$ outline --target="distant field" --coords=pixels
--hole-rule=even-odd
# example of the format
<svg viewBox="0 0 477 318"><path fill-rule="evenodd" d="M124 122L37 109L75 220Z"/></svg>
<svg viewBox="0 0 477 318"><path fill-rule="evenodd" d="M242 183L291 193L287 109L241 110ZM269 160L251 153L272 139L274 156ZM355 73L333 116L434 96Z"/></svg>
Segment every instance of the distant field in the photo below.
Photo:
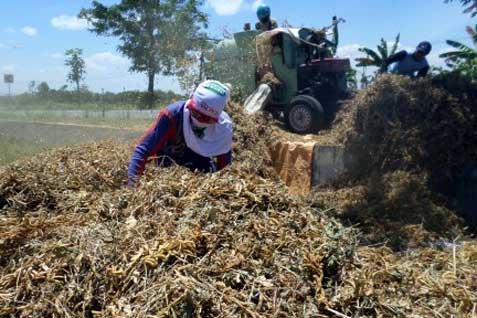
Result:
<svg viewBox="0 0 477 318"><path fill-rule="evenodd" d="M16 139L0 135L0 165L4 165L20 158L30 156L45 150L49 148L44 145L40 145L36 143L23 140Z"/></svg>
<svg viewBox="0 0 477 318"><path fill-rule="evenodd" d="M65 145L89 143L108 139L111 140L119 140L127 142L133 142L141 136L142 131L136 131L129 129L122 129L94 126L55 124L36 123L16 121L0 120L0 165L2 165L22 157L35 154L45 149L49 149Z"/></svg>
<svg viewBox="0 0 477 318"><path fill-rule="evenodd" d="M161 108L165 107L170 101L157 102L155 109L143 110L139 110L137 104L117 103L112 104L107 102L103 103L84 103L80 104L68 102L69 103L47 102L25 96L18 96L11 99L4 98L0 98L0 120L11 120L29 122L52 123L60 123L82 125L89 125L130 129L135 130L143 130L150 126L155 120Z"/></svg>
<svg viewBox="0 0 477 318"><path fill-rule="evenodd" d="M66 104L64 109L53 109L41 108L46 105L39 105L35 107L28 105L15 109L0 106L0 166L20 158L35 154L45 149L71 144L85 143L107 139L133 140L138 138L155 120L160 110L141 111L134 109L125 108L117 109L108 106L104 106L105 112L94 107L77 109L73 108L69 109L72 104Z"/></svg>
<svg viewBox="0 0 477 318"><path fill-rule="evenodd" d="M102 118L103 117L67 116L63 116L60 114L52 114L48 112L42 112L36 113L28 112L6 111L0 111L0 120L47 123L56 123L80 125L89 125L105 127L121 128L135 130L143 130L150 126L154 121L153 116L149 119L143 118L112 118L108 117Z"/></svg>
<svg viewBox="0 0 477 318"><path fill-rule="evenodd" d="M28 104L21 103L17 103L13 102L11 103L0 101L0 109L9 110L73 110L78 109L95 111L108 110L129 109L133 110L137 109L137 105L129 104L108 104L86 103L79 105L75 103L26 103Z"/></svg>

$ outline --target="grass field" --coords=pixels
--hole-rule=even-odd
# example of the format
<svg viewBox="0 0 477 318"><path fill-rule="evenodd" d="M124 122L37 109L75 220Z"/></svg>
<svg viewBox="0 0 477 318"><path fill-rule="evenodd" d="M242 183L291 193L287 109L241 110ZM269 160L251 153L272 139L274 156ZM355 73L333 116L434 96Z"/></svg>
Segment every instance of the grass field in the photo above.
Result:
<svg viewBox="0 0 477 318"><path fill-rule="evenodd" d="M81 117L52 116L46 113L42 114L33 113L27 114L19 114L15 112L2 112L0 115L0 119L17 121L28 122L51 123L71 124L80 125L88 125L104 127L108 127L121 128L135 130L144 130L150 126L154 121L154 119L136 119L114 118Z"/></svg>
<svg viewBox="0 0 477 318"><path fill-rule="evenodd" d="M108 139L118 139L126 141L132 141L140 137L143 132L153 123L154 119L89 118L76 118L41 115L33 116L15 116L15 113L4 112L0 114L0 166L23 157L35 154L43 150L66 145L93 142Z"/></svg>
<svg viewBox="0 0 477 318"><path fill-rule="evenodd" d="M127 109L133 110L137 109L137 105L129 104L109 104L87 103L83 103L79 105L76 103L48 103L40 102L26 103L10 102L0 101L0 109L9 110L74 110L78 109L94 111L108 110L112 110Z"/></svg>
<svg viewBox="0 0 477 318"><path fill-rule="evenodd" d="M27 157L48 149L48 148L43 145L39 145L35 143L17 139L7 137L0 135L0 165L4 165L18 159L23 157Z"/></svg>

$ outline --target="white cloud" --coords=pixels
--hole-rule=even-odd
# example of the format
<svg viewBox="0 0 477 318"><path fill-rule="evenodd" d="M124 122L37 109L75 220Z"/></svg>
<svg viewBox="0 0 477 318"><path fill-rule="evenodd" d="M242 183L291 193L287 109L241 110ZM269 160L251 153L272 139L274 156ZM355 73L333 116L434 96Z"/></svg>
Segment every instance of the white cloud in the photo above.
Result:
<svg viewBox="0 0 477 318"><path fill-rule="evenodd" d="M366 56L366 54L359 51L359 48L366 47L368 47L376 51L376 47L356 44L348 44L350 45L345 45L338 47L337 55L340 57L346 58L350 58L353 62L355 58L364 57ZM414 50L411 46L403 45L399 43L397 48L398 51L403 50L405 50L409 52L413 52ZM394 43L394 42L387 42L389 51Z"/></svg>
<svg viewBox="0 0 477 318"><path fill-rule="evenodd" d="M364 45L356 44L349 44L347 45L339 46L336 55L341 58L346 58L350 59L351 66L355 69L357 63L356 58L365 57L365 56L366 55L359 51L359 47L360 48L364 47ZM374 69L372 67L370 70L369 68L367 74L371 74Z"/></svg>
<svg viewBox="0 0 477 318"><path fill-rule="evenodd" d="M60 30L72 30L77 31L87 29L89 26L88 22L84 19L80 19L75 16L62 15L58 16L51 19L51 22L52 26Z"/></svg>
<svg viewBox="0 0 477 318"><path fill-rule="evenodd" d="M339 46L337 52L337 56L344 58L349 58L353 60L356 58L363 56L363 53L359 52L359 48L363 47L363 45L355 44L349 44L347 45Z"/></svg>
<svg viewBox="0 0 477 318"><path fill-rule="evenodd" d="M97 71L104 71L111 70L112 67L120 68L124 67L128 65L128 60L122 56L116 55L110 52L100 52L102 53L97 53L85 58L85 61L87 68Z"/></svg>
<svg viewBox="0 0 477 318"><path fill-rule="evenodd" d="M49 57L55 59L60 59L64 58L64 54L57 52L58 53L49 54Z"/></svg>
<svg viewBox="0 0 477 318"><path fill-rule="evenodd" d="M217 14L220 15L233 15L237 13L241 8L243 4L243 0L207 0L207 4L214 9Z"/></svg>
<svg viewBox="0 0 477 318"><path fill-rule="evenodd" d="M444 67L446 66L445 59L439 57L439 55L448 52L452 50L448 48L444 48L446 49L437 50L433 50L428 56L427 59L429 63L431 66L440 67Z"/></svg>
<svg viewBox="0 0 477 318"><path fill-rule="evenodd" d="M337 55L341 57L354 58L361 57L365 56L365 54L361 52L359 52L359 48L365 47L369 47L375 51L378 49L376 49L377 43L375 46L371 45L349 44L338 47L338 51ZM404 50L411 51L415 50L411 47L398 42L397 50ZM390 50L394 44L394 41L387 41L388 49Z"/></svg>
<svg viewBox="0 0 477 318"><path fill-rule="evenodd" d="M15 65L11 64L5 64L4 66L3 64L1 68L2 72L14 72L15 70Z"/></svg>
<svg viewBox="0 0 477 318"><path fill-rule="evenodd" d="M241 10L251 10L255 12L260 4L264 4L267 0L206 0L206 4L213 9L219 15L234 15Z"/></svg>
<svg viewBox="0 0 477 318"><path fill-rule="evenodd" d="M29 36L36 36L38 34L38 30L35 28L30 26L26 26L21 29L21 32Z"/></svg>
<svg viewBox="0 0 477 318"><path fill-rule="evenodd" d="M255 11L256 11L259 5L264 3L264 1L262 0L256 0L252 5L252 10Z"/></svg>

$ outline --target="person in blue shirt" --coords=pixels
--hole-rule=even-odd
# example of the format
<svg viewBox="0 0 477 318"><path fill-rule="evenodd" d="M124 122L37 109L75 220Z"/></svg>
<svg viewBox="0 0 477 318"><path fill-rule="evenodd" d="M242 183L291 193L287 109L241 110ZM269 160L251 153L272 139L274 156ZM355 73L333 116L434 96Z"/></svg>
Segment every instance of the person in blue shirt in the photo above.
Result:
<svg viewBox="0 0 477 318"><path fill-rule="evenodd" d="M197 170L203 172L217 172L232 163L232 149L233 127L232 121L224 108L230 96L230 91L229 87L217 81L206 81L199 85L188 101L180 101L168 106L160 112L156 121L143 135L133 153L128 169L128 186L133 187L144 170L146 163L154 159L158 166L169 166L176 164L187 167L191 170Z"/></svg>
<svg viewBox="0 0 477 318"><path fill-rule="evenodd" d="M384 61L384 64L381 69L381 72L387 72L389 65L394 64L391 68L390 72L394 74L404 75L412 77L424 77L428 74L430 67L426 58L426 56L432 51L432 46L429 42L425 41L419 44L414 52L410 53L406 51L401 51L391 56Z"/></svg>
<svg viewBox="0 0 477 318"><path fill-rule="evenodd" d="M278 25L276 20L272 18L271 17L271 10L269 6L264 4L260 4L257 8L257 17L260 21L256 23L256 30L264 32L272 30L278 28Z"/></svg>

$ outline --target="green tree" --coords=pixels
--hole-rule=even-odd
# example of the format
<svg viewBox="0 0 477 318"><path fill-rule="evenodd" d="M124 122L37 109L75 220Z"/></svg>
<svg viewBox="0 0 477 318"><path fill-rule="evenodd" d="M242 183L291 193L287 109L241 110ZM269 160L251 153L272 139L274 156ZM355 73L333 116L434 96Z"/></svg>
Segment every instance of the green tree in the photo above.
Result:
<svg viewBox="0 0 477 318"><path fill-rule="evenodd" d="M31 94L33 94L35 89L36 83L35 81L30 81L28 85L28 89Z"/></svg>
<svg viewBox="0 0 477 318"><path fill-rule="evenodd" d="M178 78L180 86L186 93L190 93L190 90L195 87L196 84L206 79L208 75L213 74L212 70L215 64L214 61L214 53L213 49L212 42L204 42L202 47L194 54L191 54L184 58L182 62L183 63L181 69L179 69L176 75Z"/></svg>
<svg viewBox="0 0 477 318"><path fill-rule="evenodd" d="M348 84L348 88L353 89L357 89L358 85L357 74L357 70L353 68L351 68L351 70L346 73L347 82Z"/></svg>
<svg viewBox="0 0 477 318"><path fill-rule="evenodd" d="M475 0L457 0L458 1L465 7L464 13L470 13L472 17L473 17L477 16L477 1ZM455 2L456 0L449 0L445 0L445 3Z"/></svg>
<svg viewBox="0 0 477 318"><path fill-rule="evenodd" d="M41 82L37 87L37 89L38 95L40 99L46 99L48 98L50 89L48 84L45 82Z"/></svg>
<svg viewBox="0 0 477 318"><path fill-rule="evenodd" d="M457 62L454 67L453 69L463 75L469 78L475 83L476 80L477 82L477 58L472 58L474 59L469 59L462 61Z"/></svg>
<svg viewBox="0 0 477 318"><path fill-rule="evenodd" d="M184 61L190 60L195 52L202 47L206 37L202 31L202 27L207 27L207 15L199 9L204 0L144 0L138 1L122 0L117 4L106 6L97 1L93 1L92 8L81 10L79 17L87 19L91 25L90 31L98 35L118 37L119 41L118 51L129 58L132 63L129 71L144 73L148 75L148 106L152 106L154 99L154 77L159 74L168 75L175 75L182 72L187 65Z"/></svg>
<svg viewBox="0 0 477 318"><path fill-rule="evenodd" d="M364 47L359 49L359 51L366 54L366 57L358 58L355 60L358 62L356 66L361 67L371 66L375 66L379 68L383 67L385 60L392 55L395 54L399 45L400 38L400 34L398 34L395 39L395 41L390 50L387 43L382 37L381 42L377 47L377 52L369 48Z"/></svg>
<svg viewBox="0 0 477 318"><path fill-rule="evenodd" d="M468 76L473 79L477 79L477 24L474 28L470 27L467 27L467 32L470 36L472 42L474 46L474 48L468 46L462 43L456 41L450 40L446 40L447 44L456 50L444 53L439 55L439 57L444 58L447 65L453 70L458 71L464 75Z"/></svg>
<svg viewBox="0 0 477 318"><path fill-rule="evenodd" d="M80 82L83 81L86 73L85 67L85 63L82 57L82 50L77 48L73 49L70 49L65 52L66 59L64 64L70 68L69 74L68 72L67 77L67 81L68 81L76 85L76 90L79 97L80 89Z"/></svg>
<svg viewBox="0 0 477 318"><path fill-rule="evenodd" d="M473 60L477 58L477 50L459 42L451 40L447 40L446 43L450 46L456 50L444 53L439 55L439 57L444 58L449 67L453 67L457 64L467 61ZM467 27L467 31L470 37L473 44L477 49L477 24L474 28L470 27Z"/></svg>

